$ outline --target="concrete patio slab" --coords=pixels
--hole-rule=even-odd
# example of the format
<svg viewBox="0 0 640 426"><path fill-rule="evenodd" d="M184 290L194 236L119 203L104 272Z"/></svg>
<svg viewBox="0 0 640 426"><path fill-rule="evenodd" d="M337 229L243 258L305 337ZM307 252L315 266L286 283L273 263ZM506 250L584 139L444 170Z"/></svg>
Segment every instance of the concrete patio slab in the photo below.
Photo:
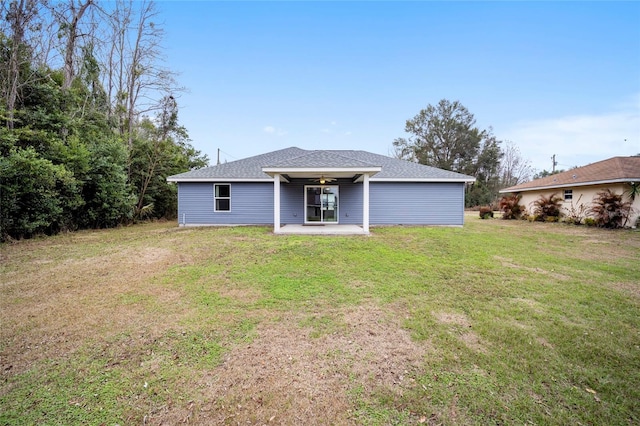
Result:
<svg viewBox="0 0 640 426"><path fill-rule="evenodd" d="M277 234L288 234L311 235L368 235L363 228L357 225L343 225L335 224L313 225L290 224L281 226Z"/></svg>

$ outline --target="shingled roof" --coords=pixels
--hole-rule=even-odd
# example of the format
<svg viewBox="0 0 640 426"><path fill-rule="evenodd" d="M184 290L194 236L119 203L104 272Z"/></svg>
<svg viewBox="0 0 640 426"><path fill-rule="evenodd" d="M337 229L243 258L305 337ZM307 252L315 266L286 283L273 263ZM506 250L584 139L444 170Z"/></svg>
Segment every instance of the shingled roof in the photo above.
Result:
<svg viewBox="0 0 640 426"><path fill-rule="evenodd" d="M199 169L168 177L167 180L173 182L186 182L209 181L221 179L238 181L247 180L273 180L262 170L272 168L289 169L293 171L312 167L319 168L367 168L376 167L382 169L372 177L372 181L398 180L415 181L449 181L472 182L476 179L470 176L420 164L359 150L305 150L294 147L284 149L231 162Z"/></svg>
<svg viewBox="0 0 640 426"><path fill-rule="evenodd" d="M500 190L500 193L518 192L545 189L603 184L631 182L640 182L640 156L634 156L632 157L615 157L542 178Z"/></svg>

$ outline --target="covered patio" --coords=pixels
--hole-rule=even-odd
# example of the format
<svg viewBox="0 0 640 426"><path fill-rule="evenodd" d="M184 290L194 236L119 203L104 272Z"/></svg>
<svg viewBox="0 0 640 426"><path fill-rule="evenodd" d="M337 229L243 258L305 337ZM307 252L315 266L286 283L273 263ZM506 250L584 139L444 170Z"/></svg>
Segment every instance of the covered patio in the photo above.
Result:
<svg viewBox="0 0 640 426"><path fill-rule="evenodd" d="M369 234L369 178L381 171L381 166L346 157L333 152L321 151L314 151L307 154L263 167L261 171L273 178L274 188L273 194L274 218L274 234L318 234L337 235L358 234L365 235ZM320 195L324 197L326 189L326 200L321 199L314 208L316 215L304 215L304 224L293 224L282 221L281 212L281 198L282 190L281 186L289 184L293 179L304 179L316 183L314 189L321 191ZM353 183L362 184L362 221L361 226L350 224L340 224L337 215L338 184L330 185L329 183L340 179L346 179ZM305 199L305 210L313 205ZM330 186L336 187L335 192Z"/></svg>

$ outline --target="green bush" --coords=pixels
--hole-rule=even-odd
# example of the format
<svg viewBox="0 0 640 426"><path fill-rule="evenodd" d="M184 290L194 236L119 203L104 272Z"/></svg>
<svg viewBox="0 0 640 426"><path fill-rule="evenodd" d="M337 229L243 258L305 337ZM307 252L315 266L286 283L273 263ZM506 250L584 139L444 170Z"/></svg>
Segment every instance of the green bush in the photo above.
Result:
<svg viewBox="0 0 640 426"><path fill-rule="evenodd" d="M77 190L77 182L72 173L62 165L54 165L51 161L42 158L31 148L26 149L12 149L7 157L0 157L0 242L10 238L18 239L39 234L53 234L62 229L68 229L70 213L83 205Z"/></svg>
<svg viewBox="0 0 640 426"><path fill-rule="evenodd" d="M596 226L596 221L595 219L590 217L585 217L583 221L584 225L589 226Z"/></svg>

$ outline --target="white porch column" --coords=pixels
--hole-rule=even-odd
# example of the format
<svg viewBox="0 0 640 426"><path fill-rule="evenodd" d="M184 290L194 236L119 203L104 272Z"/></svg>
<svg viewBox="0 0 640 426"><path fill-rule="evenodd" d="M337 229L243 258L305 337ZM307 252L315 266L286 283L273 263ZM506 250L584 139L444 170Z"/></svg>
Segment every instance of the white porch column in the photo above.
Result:
<svg viewBox="0 0 640 426"><path fill-rule="evenodd" d="M363 222L362 226L365 233L369 233L369 174L364 172L363 179Z"/></svg>
<svg viewBox="0 0 640 426"><path fill-rule="evenodd" d="M274 233L278 233L280 230L280 225L281 221L280 216L280 174L276 173L274 175Z"/></svg>

